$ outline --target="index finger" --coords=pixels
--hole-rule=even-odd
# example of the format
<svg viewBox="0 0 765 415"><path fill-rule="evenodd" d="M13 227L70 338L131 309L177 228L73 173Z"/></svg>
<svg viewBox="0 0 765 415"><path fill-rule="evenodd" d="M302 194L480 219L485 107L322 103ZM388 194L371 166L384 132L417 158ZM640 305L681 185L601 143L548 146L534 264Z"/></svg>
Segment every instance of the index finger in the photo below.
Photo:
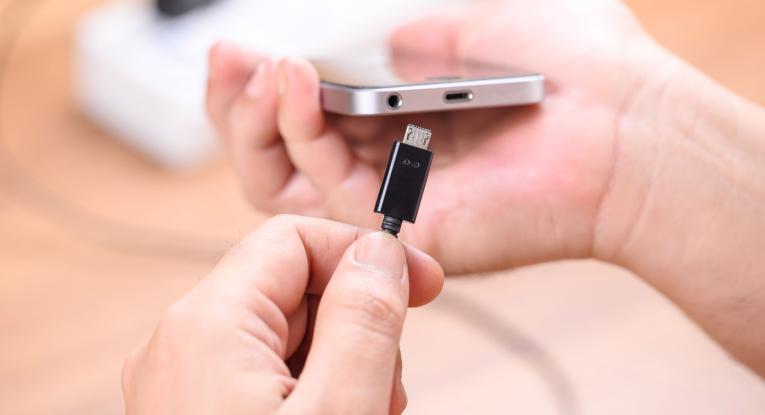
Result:
<svg viewBox="0 0 765 415"><path fill-rule="evenodd" d="M228 134L228 124L226 120L228 112L248 81L257 62L266 58L262 55L243 51L231 44L224 42L218 42L211 49L209 55L207 87L205 106L208 114L217 131L225 138Z"/></svg>

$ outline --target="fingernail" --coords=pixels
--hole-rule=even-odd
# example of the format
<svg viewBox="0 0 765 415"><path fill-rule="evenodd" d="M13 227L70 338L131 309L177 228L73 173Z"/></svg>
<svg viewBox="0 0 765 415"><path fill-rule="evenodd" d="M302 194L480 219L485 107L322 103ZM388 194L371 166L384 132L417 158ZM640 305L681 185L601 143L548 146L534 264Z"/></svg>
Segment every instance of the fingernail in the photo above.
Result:
<svg viewBox="0 0 765 415"><path fill-rule="evenodd" d="M253 74L247 86L247 94L252 98L259 98L266 90L268 82L268 78L267 74L269 69L270 62L264 61L257 64Z"/></svg>
<svg viewBox="0 0 765 415"><path fill-rule="evenodd" d="M301 58L293 57L286 57L280 61L277 73L279 95L283 95L287 89L291 86L293 81L299 76L300 66L304 65L307 61Z"/></svg>
<svg viewBox="0 0 765 415"><path fill-rule="evenodd" d="M277 89L279 96L283 95L287 87L289 80L289 76L288 72L289 70L288 66L289 64L287 59L283 59L278 65L277 76Z"/></svg>
<svg viewBox="0 0 765 415"><path fill-rule="evenodd" d="M359 263L375 269L379 275L393 279L402 279L405 263L405 256L403 247L399 241L393 236L383 232L376 232L364 236L358 241L354 253L354 259Z"/></svg>

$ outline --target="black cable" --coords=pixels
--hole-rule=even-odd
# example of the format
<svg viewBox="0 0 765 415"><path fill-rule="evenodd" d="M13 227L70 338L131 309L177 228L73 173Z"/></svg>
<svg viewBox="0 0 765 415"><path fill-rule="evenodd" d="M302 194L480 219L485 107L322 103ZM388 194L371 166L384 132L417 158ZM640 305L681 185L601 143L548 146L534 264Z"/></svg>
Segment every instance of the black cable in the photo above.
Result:
<svg viewBox="0 0 765 415"><path fill-rule="evenodd" d="M462 296L455 294L450 289L445 289L434 303L435 307L472 327L478 327L484 336L503 348L505 352L518 356L536 372L548 389L558 413L562 415L576 415L580 412L578 400L574 386L566 375L565 370L545 348L539 345L536 341L500 319L481 305ZM474 351L466 350L466 354ZM471 278L480 278L476 276Z"/></svg>
<svg viewBox="0 0 765 415"><path fill-rule="evenodd" d="M385 215L381 224L381 230L390 234L397 237L401 229L402 224L402 220L397 218Z"/></svg>

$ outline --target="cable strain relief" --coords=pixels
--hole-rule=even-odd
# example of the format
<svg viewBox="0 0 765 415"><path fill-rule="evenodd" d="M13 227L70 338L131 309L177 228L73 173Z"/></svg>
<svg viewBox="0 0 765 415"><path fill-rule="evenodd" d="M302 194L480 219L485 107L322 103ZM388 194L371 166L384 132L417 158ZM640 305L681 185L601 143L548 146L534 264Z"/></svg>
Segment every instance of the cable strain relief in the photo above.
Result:
<svg viewBox="0 0 765 415"><path fill-rule="evenodd" d="M402 224L402 220L394 217L391 217L386 215L383 219L381 226L381 230L388 233L394 235L392 236L397 236L400 231Z"/></svg>

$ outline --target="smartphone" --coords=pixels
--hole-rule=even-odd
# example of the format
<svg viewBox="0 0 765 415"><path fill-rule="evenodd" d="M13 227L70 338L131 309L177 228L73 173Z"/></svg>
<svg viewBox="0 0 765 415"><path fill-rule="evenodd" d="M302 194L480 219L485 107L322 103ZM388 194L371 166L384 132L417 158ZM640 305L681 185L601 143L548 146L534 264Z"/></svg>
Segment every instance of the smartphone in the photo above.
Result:
<svg viewBox="0 0 765 415"><path fill-rule="evenodd" d="M541 102L544 97L544 76L538 73L511 69L472 62L409 55L403 56L345 60L312 60L321 78L321 101L324 110L333 113L361 116L399 114L534 104Z"/></svg>

